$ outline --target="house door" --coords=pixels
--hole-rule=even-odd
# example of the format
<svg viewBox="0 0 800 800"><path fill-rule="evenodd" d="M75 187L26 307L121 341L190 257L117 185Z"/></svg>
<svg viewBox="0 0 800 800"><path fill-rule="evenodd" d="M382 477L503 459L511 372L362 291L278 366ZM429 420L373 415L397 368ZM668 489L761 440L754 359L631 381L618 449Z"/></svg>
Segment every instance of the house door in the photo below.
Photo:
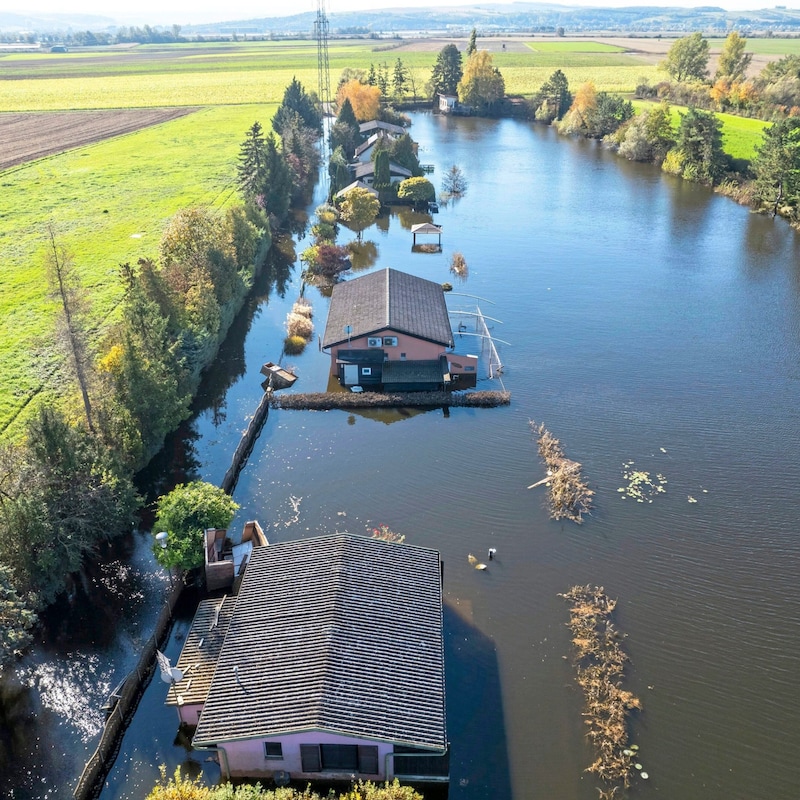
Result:
<svg viewBox="0 0 800 800"><path fill-rule="evenodd" d="M344 364L344 384L348 386L359 384L359 368L357 364Z"/></svg>

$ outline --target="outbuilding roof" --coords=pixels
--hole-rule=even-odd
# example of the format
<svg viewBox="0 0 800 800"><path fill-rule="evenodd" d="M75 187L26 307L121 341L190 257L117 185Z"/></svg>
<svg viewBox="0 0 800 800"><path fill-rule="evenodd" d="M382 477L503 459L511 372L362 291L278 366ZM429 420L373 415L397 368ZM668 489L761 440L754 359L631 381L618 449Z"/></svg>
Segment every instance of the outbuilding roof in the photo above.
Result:
<svg viewBox="0 0 800 800"><path fill-rule="evenodd" d="M448 347L453 347L453 337L443 290L441 284L396 270L389 268L334 285L322 347L327 348L358 337L371 335L386 330L404 333ZM350 333L345 332L349 325Z"/></svg>
<svg viewBox="0 0 800 800"><path fill-rule="evenodd" d="M370 175L373 175L375 171L375 163L371 161L367 162L357 162L352 168L353 174L357 180ZM394 176L406 178L413 176L411 171L391 161L389 167L390 176Z"/></svg>
<svg viewBox="0 0 800 800"><path fill-rule="evenodd" d="M361 134L368 134L377 130L382 130L395 136L403 136L406 132L404 127L378 120L372 120L362 123L360 123L359 128Z"/></svg>
<svg viewBox="0 0 800 800"><path fill-rule="evenodd" d="M273 544L255 550L246 571L208 696L194 737L195 745L208 746L228 741L276 736L284 733L315 730L440 750L446 743L441 573L437 550L344 534Z"/></svg>

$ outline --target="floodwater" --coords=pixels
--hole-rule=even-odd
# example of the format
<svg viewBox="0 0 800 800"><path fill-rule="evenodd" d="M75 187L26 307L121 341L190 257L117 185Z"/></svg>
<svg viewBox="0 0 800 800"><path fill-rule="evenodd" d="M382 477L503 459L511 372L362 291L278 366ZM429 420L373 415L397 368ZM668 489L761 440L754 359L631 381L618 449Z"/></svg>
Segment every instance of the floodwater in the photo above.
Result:
<svg viewBox="0 0 800 800"><path fill-rule="evenodd" d="M514 121L451 119L415 114L412 133L438 187L445 169L457 163L470 181L466 195L433 218L444 227L441 254L411 253L410 218L395 214L364 233L374 247L366 269L389 266L455 285L450 307L476 303L494 317L511 407L378 415L342 412L271 411L233 496L242 506L234 526L257 517L273 542L343 530L365 534L383 523L410 542L438 548L445 561L448 704L453 799L586 800L597 797L578 688L574 679L564 591L574 584L598 584L619 601L615 618L631 660L626 684L644 703L629 727L650 780L635 782L629 796L706 800L797 797L800 731L800 603L796 590L800 569L796 490L800 480L800 239L782 222L763 218L705 190L617 158L596 143L561 139L548 129ZM83 690L91 677L102 678L134 638L123 621L120 633L63 639L37 650L19 667L17 713L4 698L3 712L22 740L15 750L28 771L41 765L42 783L27 782L13 797L68 797L62 778L87 747L95 696ZM168 451L172 468L218 483L260 395L260 364L280 357L284 318L300 289L299 276L283 268L278 289L264 285L223 352L198 401L199 415ZM176 742L175 712L162 706L165 687L153 681L102 796L142 800L162 763L189 765L213 777L214 766ZM542 422L562 441L567 457L580 461L595 493L595 512L581 526L549 520L543 490L525 488L543 476L528 421ZM303 355L283 361L297 367L297 392L323 389L327 379L327 358L313 343ZM640 503L620 491L631 468L664 477L666 491ZM163 585L133 539L132 583L144 592L143 609L153 608L147 582ZM328 301L312 288L316 330L322 334ZM462 282L448 272L455 251L464 254L470 275ZM43 709L50 683L61 685L64 706ZM177 623L167 653L177 657L189 616ZM466 556L484 557L491 546L498 554L483 573L472 568ZM478 388L500 388L486 379Z"/></svg>

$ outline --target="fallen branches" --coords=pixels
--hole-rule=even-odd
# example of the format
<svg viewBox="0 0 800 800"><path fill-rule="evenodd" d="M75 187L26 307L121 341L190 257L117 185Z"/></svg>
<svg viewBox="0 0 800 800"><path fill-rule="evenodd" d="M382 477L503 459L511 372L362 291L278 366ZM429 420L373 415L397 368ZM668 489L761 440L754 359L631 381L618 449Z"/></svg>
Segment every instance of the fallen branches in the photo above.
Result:
<svg viewBox="0 0 800 800"><path fill-rule="evenodd" d="M544 483L549 487L548 508L552 519L565 518L581 524L583 514L591 512L591 499L595 492L588 487L581 474L581 464L566 458L558 440L541 424L537 427L534 421L529 422L531 429L538 437L538 452L547 467L547 477L533 484L527 488L534 488Z"/></svg>
<svg viewBox="0 0 800 800"><path fill-rule="evenodd" d="M622 634L617 631L610 619L617 602L604 594L603 587L575 586L561 596L571 602L569 626L573 635L572 642L576 649L577 681L584 691L586 724L589 728L587 735L595 746L597 758L586 770L596 774L608 784L618 784L601 791L601 798L613 797L620 785L628 787L635 769L641 770L641 764L637 763L638 745L628 746L627 718L631 710L641 708L641 701L631 693L621 688L625 663L628 659L621 647ZM644 779L648 777L646 772L639 772Z"/></svg>

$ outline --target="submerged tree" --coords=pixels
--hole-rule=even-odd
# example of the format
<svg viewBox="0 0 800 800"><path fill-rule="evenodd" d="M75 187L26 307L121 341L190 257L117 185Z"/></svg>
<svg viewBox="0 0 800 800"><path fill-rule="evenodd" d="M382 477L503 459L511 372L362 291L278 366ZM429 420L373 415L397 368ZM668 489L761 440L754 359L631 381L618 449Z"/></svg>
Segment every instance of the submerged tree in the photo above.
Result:
<svg viewBox="0 0 800 800"><path fill-rule="evenodd" d="M358 241L361 241L363 230L372 224L380 211L380 202L373 192L366 188L354 187L345 196L339 207L341 220L350 228L356 232Z"/></svg>
<svg viewBox="0 0 800 800"><path fill-rule="evenodd" d="M461 168L454 164L445 173L442 180L442 193L449 197L460 197L465 193L468 187L468 182Z"/></svg>

